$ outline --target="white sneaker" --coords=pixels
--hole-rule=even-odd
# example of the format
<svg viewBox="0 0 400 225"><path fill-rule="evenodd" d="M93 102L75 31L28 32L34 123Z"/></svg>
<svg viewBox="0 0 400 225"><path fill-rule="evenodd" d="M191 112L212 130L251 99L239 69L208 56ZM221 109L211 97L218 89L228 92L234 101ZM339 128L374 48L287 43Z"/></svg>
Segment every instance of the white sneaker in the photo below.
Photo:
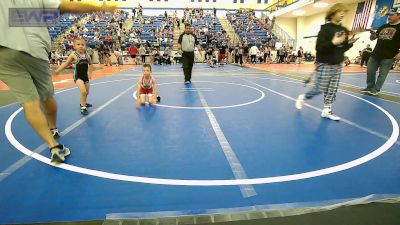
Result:
<svg viewBox="0 0 400 225"><path fill-rule="evenodd" d="M60 145L55 146L51 148L50 147L51 157L51 163L57 164L61 163L65 161L65 157L70 155L71 154L70 149L63 145L59 144Z"/></svg>
<svg viewBox="0 0 400 225"><path fill-rule="evenodd" d="M338 116L332 113L332 110L329 108L325 108L322 110L321 117L330 119L335 121L339 121L341 118Z"/></svg>
<svg viewBox="0 0 400 225"><path fill-rule="evenodd" d="M296 104L295 105L297 109L302 109L303 106L305 101L305 96L306 95L302 94L300 95L299 95L296 101Z"/></svg>

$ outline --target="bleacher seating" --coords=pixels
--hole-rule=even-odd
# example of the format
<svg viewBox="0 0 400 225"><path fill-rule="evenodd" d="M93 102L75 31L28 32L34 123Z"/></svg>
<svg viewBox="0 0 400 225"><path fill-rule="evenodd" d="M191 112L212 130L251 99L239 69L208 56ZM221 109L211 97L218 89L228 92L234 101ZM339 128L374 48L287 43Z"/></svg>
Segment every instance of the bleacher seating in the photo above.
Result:
<svg viewBox="0 0 400 225"><path fill-rule="evenodd" d="M156 31L160 31L164 25L165 27L167 20L163 15L155 16L151 16L143 15L143 20L149 22L142 24L138 18L135 19L130 31L139 30L141 35L135 34L135 38L140 38L141 43L134 43L138 46L147 42L148 42L154 45L158 45L162 48L169 47L173 47L173 36L172 32L170 33L162 33L159 38L162 40L157 40L157 36L155 35ZM126 46L128 47L133 43L131 43L129 34L125 34L127 35L126 40ZM166 38L171 41L165 41Z"/></svg>
<svg viewBox="0 0 400 225"><path fill-rule="evenodd" d="M216 33L222 33L224 30L218 18L215 18L209 14L207 14L203 16L201 20L195 20L192 25L195 30L201 30L201 31L205 28L207 28L207 33L211 33L214 38L218 38ZM204 32L200 32L200 33L197 38L198 38L199 43L203 46L203 49L207 43L206 42L206 35ZM217 40L219 43L227 40Z"/></svg>
<svg viewBox="0 0 400 225"><path fill-rule="evenodd" d="M279 40L278 39L271 31L263 27L263 25L258 19L254 22L250 24L249 22L250 20L249 16L245 14L227 13L227 18L229 22L233 23L233 17L234 15L236 19L234 23L237 25L231 25L234 27L235 31L242 41L243 40L247 40L248 46L257 45L259 48L261 44L265 44L268 40L269 35L275 42ZM243 26L239 26L236 24L243 24Z"/></svg>
<svg viewBox="0 0 400 225"><path fill-rule="evenodd" d="M85 28L87 28L88 32L85 33L84 36L88 41L87 41L87 45L92 48L95 48L97 44L94 39L95 35L95 28L99 33L102 37L103 37L109 33L106 29L107 23L108 22L111 20L111 15L109 14L104 14L104 18L100 19L98 23L96 24L89 22L85 24Z"/></svg>
<svg viewBox="0 0 400 225"><path fill-rule="evenodd" d="M49 33L52 41L54 40L61 34L66 30L72 26L81 16L80 15L72 16L70 15L72 14L62 14L60 18L60 22L58 26L56 26L48 27Z"/></svg>

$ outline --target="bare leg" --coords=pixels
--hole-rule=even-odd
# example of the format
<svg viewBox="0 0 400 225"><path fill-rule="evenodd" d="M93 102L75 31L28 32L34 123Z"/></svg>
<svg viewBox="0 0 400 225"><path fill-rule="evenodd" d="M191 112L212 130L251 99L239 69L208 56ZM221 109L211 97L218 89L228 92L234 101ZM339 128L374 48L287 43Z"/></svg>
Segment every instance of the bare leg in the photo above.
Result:
<svg viewBox="0 0 400 225"><path fill-rule="evenodd" d="M146 94L140 94L139 97L139 103L141 104L145 104L146 100Z"/></svg>
<svg viewBox="0 0 400 225"><path fill-rule="evenodd" d="M154 94L149 94L148 96L148 100L149 104L155 104L157 101L157 97L156 99L157 96L152 95Z"/></svg>
<svg viewBox="0 0 400 225"><path fill-rule="evenodd" d="M53 96L51 97L44 101L42 101L42 103L47 120L49 128L56 128L57 126L57 104Z"/></svg>
<svg viewBox="0 0 400 225"><path fill-rule="evenodd" d="M90 84L89 83L85 83L86 95L86 97L85 102L87 100L87 96L89 95L90 88Z"/></svg>
<svg viewBox="0 0 400 225"><path fill-rule="evenodd" d="M46 143L49 147L53 147L59 144L55 141L55 140L50 131L46 117L40 107L40 101L38 100L34 100L23 103L22 105L24 109L26 119L32 127L38 134ZM49 102L48 104L49 110L51 105ZM50 114L54 114L52 113L47 113ZM49 116L50 118L53 116Z"/></svg>
<svg viewBox="0 0 400 225"><path fill-rule="evenodd" d="M88 92L87 93L86 87L83 81L79 79L76 82L76 84L79 90L80 94L80 105L82 106L86 106L86 100Z"/></svg>

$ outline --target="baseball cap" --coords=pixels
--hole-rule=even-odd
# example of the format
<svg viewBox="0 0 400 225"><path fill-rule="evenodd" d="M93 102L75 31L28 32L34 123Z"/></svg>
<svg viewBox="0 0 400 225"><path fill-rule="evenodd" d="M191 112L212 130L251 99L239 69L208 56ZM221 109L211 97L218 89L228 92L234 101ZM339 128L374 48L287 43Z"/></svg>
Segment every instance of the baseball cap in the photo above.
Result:
<svg viewBox="0 0 400 225"><path fill-rule="evenodd" d="M387 15L392 15L398 13L396 14L400 14L400 7L398 8L392 8L388 11Z"/></svg>

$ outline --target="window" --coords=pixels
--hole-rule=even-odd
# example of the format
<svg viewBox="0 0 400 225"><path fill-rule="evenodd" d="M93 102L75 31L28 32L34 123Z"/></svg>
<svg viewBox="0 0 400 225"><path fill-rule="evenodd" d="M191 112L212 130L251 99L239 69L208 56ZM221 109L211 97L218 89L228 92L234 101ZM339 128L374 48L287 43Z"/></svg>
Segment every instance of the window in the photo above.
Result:
<svg viewBox="0 0 400 225"><path fill-rule="evenodd" d="M267 4L268 4L268 0L264 0L264 3Z"/></svg>
<svg viewBox="0 0 400 225"><path fill-rule="evenodd" d="M240 3L244 3L244 0L240 0Z"/></svg>
<svg viewBox="0 0 400 225"><path fill-rule="evenodd" d="M233 3L237 3L237 0L233 0Z"/></svg>
<svg viewBox="0 0 400 225"><path fill-rule="evenodd" d="M261 4L261 0L257 0L257 3L260 4Z"/></svg>
<svg viewBox="0 0 400 225"><path fill-rule="evenodd" d="M216 2L216 0L213 0L213 2Z"/></svg>

